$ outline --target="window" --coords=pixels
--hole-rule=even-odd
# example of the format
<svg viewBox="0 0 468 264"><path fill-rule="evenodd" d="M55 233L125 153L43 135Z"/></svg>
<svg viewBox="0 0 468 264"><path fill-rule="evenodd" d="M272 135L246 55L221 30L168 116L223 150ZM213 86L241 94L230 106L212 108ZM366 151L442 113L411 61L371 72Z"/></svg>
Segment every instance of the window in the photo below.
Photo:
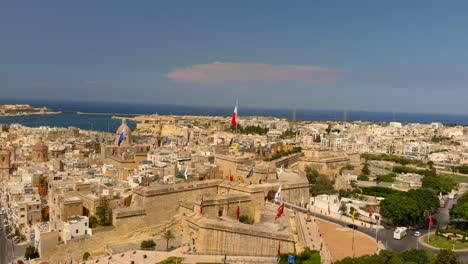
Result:
<svg viewBox="0 0 468 264"><path fill-rule="evenodd" d="M87 230L85 230L85 235L87 235Z"/></svg>
<svg viewBox="0 0 468 264"><path fill-rule="evenodd" d="M89 223L85 222L85 226L89 225L87 224Z"/></svg>
<svg viewBox="0 0 468 264"><path fill-rule="evenodd" d="M76 234L78 234L78 229L76 229Z"/></svg>

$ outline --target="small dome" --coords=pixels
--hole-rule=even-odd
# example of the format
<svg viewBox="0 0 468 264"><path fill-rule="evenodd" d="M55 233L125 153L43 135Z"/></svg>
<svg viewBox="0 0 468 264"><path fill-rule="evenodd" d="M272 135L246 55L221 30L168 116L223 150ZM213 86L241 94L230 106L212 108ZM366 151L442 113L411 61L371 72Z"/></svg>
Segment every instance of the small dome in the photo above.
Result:
<svg viewBox="0 0 468 264"><path fill-rule="evenodd" d="M48 149L47 145L43 142L42 137L40 137L37 143L34 145L33 150L35 151L39 151L48 150Z"/></svg>
<svg viewBox="0 0 468 264"><path fill-rule="evenodd" d="M128 134L132 133L131 132L131 130L128 126L126 122L126 119L122 119L122 123L121 124L118 128L116 132L116 134L120 135L123 130L125 129L125 133Z"/></svg>
<svg viewBox="0 0 468 264"><path fill-rule="evenodd" d="M122 119L122 123L119 127L116 132L115 140L115 144L119 146L126 147L130 146L132 141L131 136L132 138L132 132L131 130L126 123L126 119ZM123 130L125 130L123 141L119 143L121 135Z"/></svg>
<svg viewBox="0 0 468 264"><path fill-rule="evenodd" d="M33 149L36 151L41 151L48 150L47 144L46 146L42 141L40 143L39 141L36 145L35 144Z"/></svg>

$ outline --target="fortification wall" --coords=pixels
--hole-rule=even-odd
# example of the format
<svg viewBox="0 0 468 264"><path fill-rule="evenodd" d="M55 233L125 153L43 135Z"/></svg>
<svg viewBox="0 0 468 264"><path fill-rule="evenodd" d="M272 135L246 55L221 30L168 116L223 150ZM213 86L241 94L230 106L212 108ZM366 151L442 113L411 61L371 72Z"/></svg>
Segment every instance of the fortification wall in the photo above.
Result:
<svg viewBox="0 0 468 264"><path fill-rule="evenodd" d="M278 251L279 245L282 252L295 252L294 240L292 235L283 232L259 231L259 229L249 225L234 223L228 223L224 224L205 219L191 219L189 218L185 220L185 231L183 241L184 244L191 244L197 254L220 255L259 256L263 256L267 257L276 256Z"/></svg>
<svg viewBox="0 0 468 264"><path fill-rule="evenodd" d="M209 181L190 183L177 184L165 186L149 187L138 188L134 190L131 207L138 207L144 209L149 223L155 223L167 220L174 215L178 213L177 209L179 204L184 201L200 201L202 196L213 195L217 195L219 180L209 180Z"/></svg>

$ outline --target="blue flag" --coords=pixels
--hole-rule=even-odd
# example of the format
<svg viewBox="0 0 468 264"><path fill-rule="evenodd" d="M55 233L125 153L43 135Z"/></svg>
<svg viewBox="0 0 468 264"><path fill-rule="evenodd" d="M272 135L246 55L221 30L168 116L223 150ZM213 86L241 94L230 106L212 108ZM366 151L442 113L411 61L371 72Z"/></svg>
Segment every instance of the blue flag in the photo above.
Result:
<svg viewBox="0 0 468 264"><path fill-rule="evenodd" d="M121 133L118 140L118 146L120 147L121 144L125 138L125 128L124 128Z"/></svg>
<svg viewBox="0 0 468 264"><path fill-rule="evenodd" d="M247 176L245 177L247 178L251 178L253 176L254 172L254 168L252 167L249 172Z"/></svg>

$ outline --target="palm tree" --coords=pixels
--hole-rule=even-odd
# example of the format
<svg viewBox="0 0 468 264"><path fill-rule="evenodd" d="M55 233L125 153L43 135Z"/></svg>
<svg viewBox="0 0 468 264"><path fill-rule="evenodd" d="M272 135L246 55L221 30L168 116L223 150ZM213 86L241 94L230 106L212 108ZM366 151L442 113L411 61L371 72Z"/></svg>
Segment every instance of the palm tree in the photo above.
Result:
<svg viewBox="0 0 468 264"><path fill-rule="evenodd" d="M167 230L164 234L163 237L166 241L166 248L168 252L169 246L169 241L175 239L175 237L171 230Z"/></svg>

